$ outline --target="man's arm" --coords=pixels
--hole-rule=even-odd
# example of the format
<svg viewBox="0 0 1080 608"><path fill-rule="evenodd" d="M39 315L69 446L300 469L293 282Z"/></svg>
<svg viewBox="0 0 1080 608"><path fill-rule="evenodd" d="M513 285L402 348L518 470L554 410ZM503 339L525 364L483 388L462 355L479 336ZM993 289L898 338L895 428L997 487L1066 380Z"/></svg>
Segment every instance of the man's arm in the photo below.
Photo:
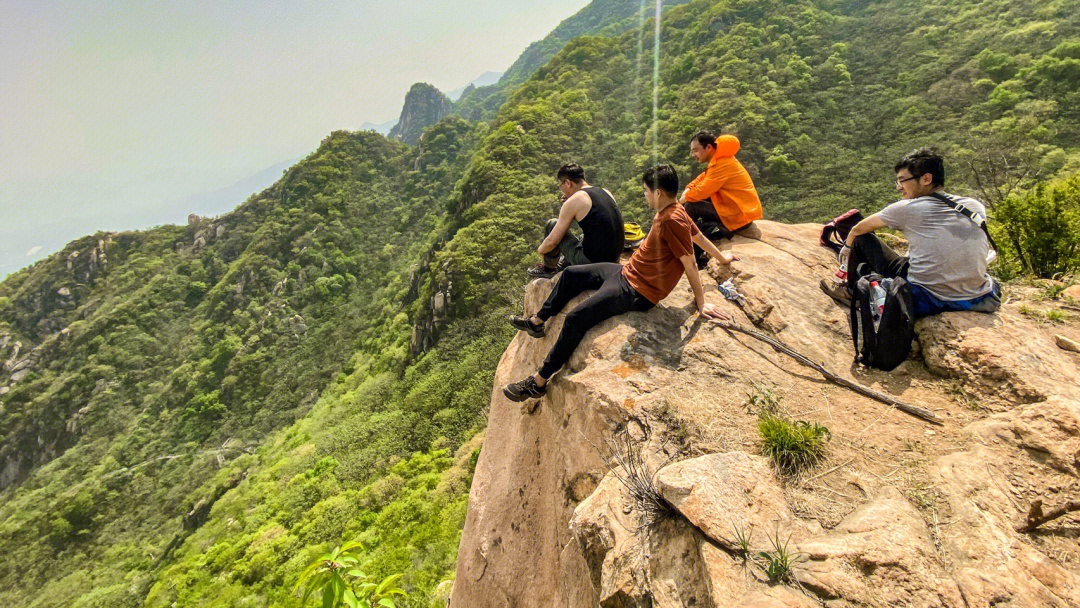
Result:
<svg viewBox="0 0 1080 608"><path fill-rule="evenodd" d="M680 203L692 202L708 200L712 195L719 191L734 174L729 163L719 162L711 162L704 172L688 184L679 200Z"/></svg>
<svg viewBox="0 0 1080 608"><path fill-rule="evenodd" d="M859 236L870 233L887 226L887 225L878 213L865 218L855 225L850 231L845 242L847 247L852 247L855 239Z"/></svg>
<svg viewBox="0 0 1080 608"><path fill-rule="evenodd" d="M693 234L692 241L707 252L713 258L719 260L721 264L728 264L739 259L739 258L730 253L721 251L707 238L700 231Z"/></svg>
<svg viewBox="0 0 1080 608"><path fill-rule="evenodd" d="M693 253L679 258L684 267L684 269L693 291L698 312L703 316L710 318L725 320L730 320L729 316L721 311L715 305L706 303L699 273Z"/></svg>
<svg viewBox="0 0 1080 608"><path fill-rule="evenodd" d="M575 220L583 199L579 198L589 196L583 192L578 192L566 200L562 206L555 226L538 248L537 251L540 255L544 255L554 250L562 240L569 229L571 224Z"/></svg>

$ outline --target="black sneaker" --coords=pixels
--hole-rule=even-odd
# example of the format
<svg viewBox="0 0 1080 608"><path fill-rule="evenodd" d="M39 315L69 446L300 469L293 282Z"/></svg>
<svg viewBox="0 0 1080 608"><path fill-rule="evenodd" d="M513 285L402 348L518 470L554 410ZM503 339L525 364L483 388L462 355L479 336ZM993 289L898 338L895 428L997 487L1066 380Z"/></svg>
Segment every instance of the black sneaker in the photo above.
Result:
<svg viewBox="0 0 1080 608"><path fill-rule="evenodd" d="M507 318L510 324L520 331L524 331L534 338L540 338L545 335L544 324L536 325L532 323L529 316L512 315Z"/></svg>
<svg viewBox="0 0 1080 608"><path fill-rule="evenodd" d="M834 281L827 279L822 279L819 284L822 291L836 301L844 306L850 307L852 298L850 291L845 283Z"/></svg>
<svg viewBox="0 0 1080 608"><path fill-rule="evenodd" d="M538 263L537 265L527 271L528 276L532 278L553 278L559 270L547 267L542 263Z"/></svg>
<svg viewBox="0 0 1080 608"><path fill-rule="evenodd" d="M503 390L504 395L509 399L516 402L520 402L529 399L542 397L546 392L547 384L543 387L538 387L532 375L523 380L506 385Z"/></svg>

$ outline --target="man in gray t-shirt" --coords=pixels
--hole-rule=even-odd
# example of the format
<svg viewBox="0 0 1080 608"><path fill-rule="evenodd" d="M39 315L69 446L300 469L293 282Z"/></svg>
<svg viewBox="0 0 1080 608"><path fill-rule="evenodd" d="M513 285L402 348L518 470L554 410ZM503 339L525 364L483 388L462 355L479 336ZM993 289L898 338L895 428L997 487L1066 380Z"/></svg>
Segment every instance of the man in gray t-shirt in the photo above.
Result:
<svg viewBox="0 0 1080 608"><path fill-rule="evenodd" d="M905 276L911 286L916 318L950 310L994 311L1000 306L1000 288L986 272L990 245L980 226L933 195L943 195L944 165L942 158L931 150L920 149L902 158L895 166L897 190L903 194L903 199L862 220L849 233L841 256L847 259L848 275L846 284L831 284L823 280L822 289L835 299L848 301L858 279L873 272L888 277ZM908 256L899 256L871 233L885 227L902 231L909 242ZM983 217L986 208L976 199L945 195Z"/></svg>

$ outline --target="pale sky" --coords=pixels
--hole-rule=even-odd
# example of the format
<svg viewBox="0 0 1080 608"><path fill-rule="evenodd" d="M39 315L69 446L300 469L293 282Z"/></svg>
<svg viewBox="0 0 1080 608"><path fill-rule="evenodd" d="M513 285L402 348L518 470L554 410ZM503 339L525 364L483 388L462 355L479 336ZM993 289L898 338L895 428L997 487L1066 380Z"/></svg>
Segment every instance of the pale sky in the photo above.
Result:
<svg viewBox="0 0 1080 608"><path fill-rule="evenodd" d="M224 187L283 161L306 155L328 132L396 119L406 92L414 82L426 81L447 92L488 71L504 71L526 47L587 4L588 0L367 1L275 2L188 1L184 2L69 2L0 0L0 277L62 247L69 240L100 229L128 229L182 221L191 209L182 208L187 198Z"/></svg>

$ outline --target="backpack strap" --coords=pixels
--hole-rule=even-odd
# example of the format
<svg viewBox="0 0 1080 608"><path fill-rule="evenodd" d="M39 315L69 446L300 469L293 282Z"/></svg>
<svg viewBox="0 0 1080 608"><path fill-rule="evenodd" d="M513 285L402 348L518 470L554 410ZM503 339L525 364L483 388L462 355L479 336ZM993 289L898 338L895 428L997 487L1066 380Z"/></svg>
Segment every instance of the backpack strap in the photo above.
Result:
<svg viewBox="0 0 1080 608"><path fill-rule="evenodd" d="M852 339L853 340L854 362L859 364L861 357L859 338L861 321L859 308L858 287L852 291L849 315L849 321Z"/></svg>
<svg viewBox="0 0 1080 608"><path fill-rule="evenodd" d="M985 218L979 213L971 209L963 204L948 197L941 193L934 192L929 195L942 202L955 211L966 217L980 227L987 238L990 245L995 252L999 249L988 231Z"/></svg>

